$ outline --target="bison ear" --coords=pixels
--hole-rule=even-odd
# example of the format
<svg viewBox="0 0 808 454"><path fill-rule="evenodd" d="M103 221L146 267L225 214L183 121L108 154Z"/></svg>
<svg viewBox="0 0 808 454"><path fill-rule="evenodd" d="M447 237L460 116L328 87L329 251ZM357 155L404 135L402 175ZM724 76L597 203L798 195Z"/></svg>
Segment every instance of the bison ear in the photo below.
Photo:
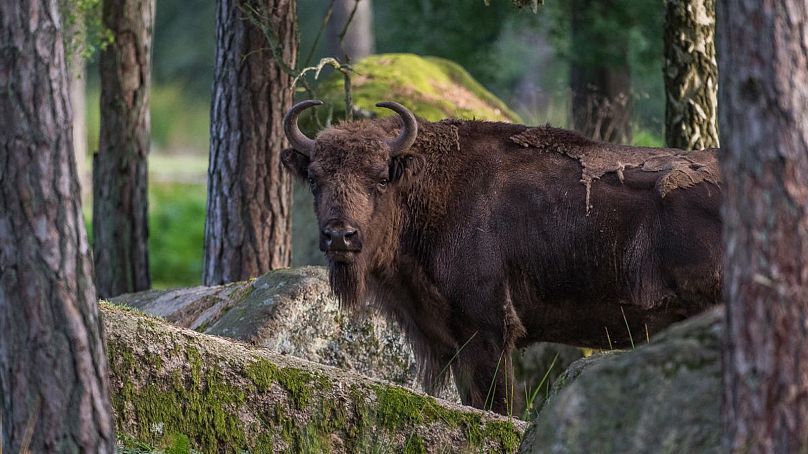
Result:
<svg viewBox="0 0 808 454"><path fill-rule="evenodd" d="M304 180L308 177L308 167L310 163L309 157L292 148L288 148L281 151L281 160L284 166L297 177Z"/></svg>
<svg viewBox="0 0 808 454"><path fill-rule="evenodd" d="M390 182L395 182L399 180L407 174L410 175L417 173L421 160L417 155L405 153L392 158L390 165L390 176L389 178Z"/></svg>

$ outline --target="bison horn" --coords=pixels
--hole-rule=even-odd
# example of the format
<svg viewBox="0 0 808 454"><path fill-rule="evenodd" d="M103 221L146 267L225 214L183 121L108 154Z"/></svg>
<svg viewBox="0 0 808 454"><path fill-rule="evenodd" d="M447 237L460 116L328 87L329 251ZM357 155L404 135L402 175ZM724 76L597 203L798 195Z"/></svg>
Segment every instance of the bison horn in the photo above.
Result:
<svg viewBox="0 0 808 454"><path fill-rule="evenodd" d="M391 156L395 156L400 154L409 149L416 140L418 129L418 125L415 116L405 107L395 102L382 102L375 105L378 107L387 108L392 110L400 116L403 123L403 129L397 138L386 142L391 151Z"/></svg>
<svg viewBox="0 0 808 454"><path fill-rule="evenodd" d="M306 100L298 103L288 110L283 119L283 128L286 135L293 148L310 156L314 150L315 141L309 138L300 131L297 122L298 117L302 111L310 107L324 104L319 100Z"/></svg>

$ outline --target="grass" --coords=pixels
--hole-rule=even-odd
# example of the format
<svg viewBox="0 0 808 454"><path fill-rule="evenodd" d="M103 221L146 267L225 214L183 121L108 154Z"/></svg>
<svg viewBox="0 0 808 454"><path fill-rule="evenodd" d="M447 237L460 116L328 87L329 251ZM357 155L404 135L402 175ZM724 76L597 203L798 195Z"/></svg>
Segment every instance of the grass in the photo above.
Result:
<svg viewBox="0 0 808 454"><path fill-rule="evenodd" d="M555 365L559 355L560 354L556 353L550 365L546 371L544 375L540 381L534 388L528 397L528 391L526 387L525 389L526 397L524 414L522 419L530 420L530 412L534 411L533 404L538 394L547 381L547 380ZM547 394L549 395L549 391Z"/></svg>
<svg viewBox="0 0 808 454"><path fill-rule="evenodd" d="M635 347L632 334L623 308L622 305L620 308L622 315L627 331L632 349L636 348Z"/></svg>
<svg viewBox="0 0 808 454"><path fill-rule="evenodd" d="M197 285L201 284L202 260L206 203L206 190L204 185L179 183L152 183L149 189L149 243L150 263L154 288L165 288Z"/></svg>

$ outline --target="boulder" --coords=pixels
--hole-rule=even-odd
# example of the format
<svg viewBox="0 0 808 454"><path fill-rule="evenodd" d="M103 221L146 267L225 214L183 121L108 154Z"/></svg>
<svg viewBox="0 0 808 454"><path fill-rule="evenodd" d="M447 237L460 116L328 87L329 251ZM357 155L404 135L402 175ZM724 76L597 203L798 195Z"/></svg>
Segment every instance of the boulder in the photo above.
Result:
<svg viewBox="0 0 808 454"><path fill-rule="evenodd" d="M386 382L367 378L352 372L320 365L222 338L176 327L137 311L102 302L101 310L106 334L111 393L120 452L240 453L245 452L325 452L338 453L395 452L515 452L526 423L439 400Z"/></svg>
<svg viewBox="0 0 808 454"><path fill-rule="evenodd" d="M521 118L504 103L475 80L463 67L447 59L404 53L370 55L352 65L351 80L353 103L360 115L385 116L394 114L385 109L376 108L374 104L387 100L400 102L421 118L431 121L436 121L446 118L477 119L490 121L521 122ZM333 119L343 119L345 114L344 95L344 84L342 75L335 72L328 76L317 88L318 94L333 110Z"/></svg>
<svg viewBox="0 0 808 454"><path fill-rule="evenodd" d="M203 286L165 290L152 290L124 295L111 299L111 303L130 307L161 318L176 325L208 334L227 337L321 364L352 370L369 377L386 380L421 391L417 378L417 366L413 352L398 324L370 309L346 311L341 310L328 285L327 271L324 267L306 266L274 271L253 280L210 287ZM546 388L575 360L583 355L579 348L557 344L538 343L515 352L513 360L519 391L535 397L535 401L528 411L531 416L546 398ZM450 376L448 388L439 395L445 399L461 402Z"/></svg>
<svg viewBox="0 0 808 454"><path fill-rule="evenodd" d="M555 383L549 399L527 432L520 448L520 453L670 453L687 452L710 453L720 451L721 351L723 324L723 307L717 307L699 316L673 326L654 337L650 343L639 346L634 350L596 355L576 362Z"/></svg>
<svg viewBox="0 0 808 454"><path fill-rule="evenodd" d="M417 367L412 350L398 325L372 310L342 311L329 289L327 271L321 267L306 266L298 268L277 270L250 281L233 283L221 286L149 291L124 295L111 299L111 303L128 306L159 317L179 326L193 329L203 333L227 337L270 349L274 352L296 356L313 362L355 371L369 377L386 380L420 390L417 380ZM444 396L459 402L453 384Z"/></svg>

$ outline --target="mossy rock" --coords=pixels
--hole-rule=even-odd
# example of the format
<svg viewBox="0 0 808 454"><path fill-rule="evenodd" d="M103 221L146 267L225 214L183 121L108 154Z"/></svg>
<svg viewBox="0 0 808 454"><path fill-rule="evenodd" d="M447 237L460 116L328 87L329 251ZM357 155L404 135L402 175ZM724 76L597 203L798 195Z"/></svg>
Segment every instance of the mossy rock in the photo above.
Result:
<svg viewBox="0 0 808 454"><path fill-rule="evenodd" d="M436 121L447 118L473 119L521 123L521 118L504 103L480 84L464 69L456 63L442 58L407 54L381 54L367 57L353 65L352 83L353 103L358 111L380 116L393 115L391 111L374 107L376 103L383 101L394 101L402 103L418 116L429 121ZM333 110L333 119L343 119L345 115L344 86L342 75L335 72L328 76L318 88L321 97Z"/></svg>
<svg viewBox="0 0 808 454"><path fill-rule="evenodd" d="M542 453L676 453L683 452L720 453L721 349L723 334L723 307L718 307L694 318L673 326L653 338L650 343L639 346L634 350L597 355L575 362L556 382L547 402L525 435L519 452L523 454Z"/></svg>
<svg viewBox="0 0 808 454"><path fill-rule="evenodd" d="M230 283L222 286L181 288L168 290L153 290L123 295L110 299L111 303L129 307L160 317L175 325L213 335L226 337L269 349L274 352L291 355L321 364L352 370L369 377L385 380L416 389L421 388L417 381L417 366L413 352L399 325L367 306L350 311L343 311L329 288L327 269L311 266L276 270L248 281ZM440 396L460 402L453 383Z"/></svg>
<svg viewBox="0 0 808 454"><path fill-rule="evenodd" d="M298 453L455 452L515 452L526 424L518 420L450 403L381 381L369 379L351 372L324 366L174 326L134 310L103 303L101 309L107 337L106 344L110 374L110 386L120 452L213 453Z"/></svg>

